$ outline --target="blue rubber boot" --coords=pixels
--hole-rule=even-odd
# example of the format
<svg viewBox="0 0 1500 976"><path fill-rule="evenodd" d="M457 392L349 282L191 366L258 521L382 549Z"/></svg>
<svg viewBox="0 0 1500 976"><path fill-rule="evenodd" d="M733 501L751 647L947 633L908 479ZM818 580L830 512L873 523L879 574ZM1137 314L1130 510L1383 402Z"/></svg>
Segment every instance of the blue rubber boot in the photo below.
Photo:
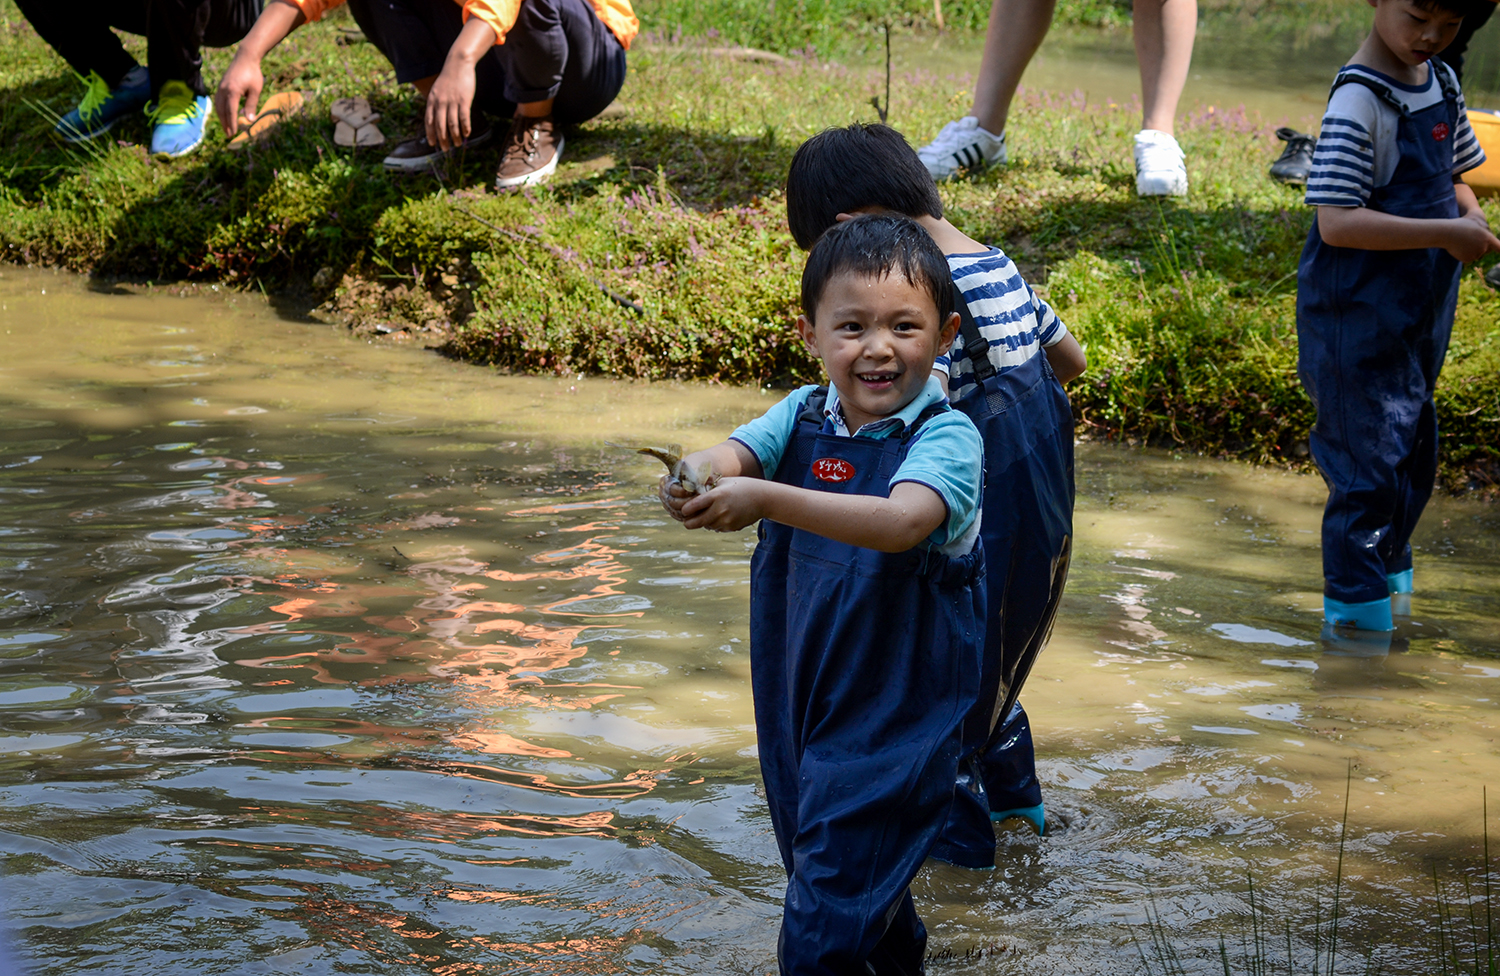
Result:
<svg viewBox="0 0 1500 976"><path fill-rule="evenodd" d="M87 77L77 76L85 86L85 93L79 104L56 123L55 130L64 141L75 144L87 141L105 133L122 118L143 108L150 99L150 82L148 70L138 65L128 72L118 85L112 88L95 72L91 71Z"/></svg>
<svg viewBox="0 0 1500 976"><path fill-rule="evenodd" d="M211 111L211 102L207 96L197 96L182 81L168 81L163 85L156 104L148 109L147 113L155 125L152 136L151 153L160 158L178 158L192 152L202 143Z"/></svg>
<svg viewBox="0 0 1500 976"><path fill-rule="evenodd" d="M1393 614L1400 616L1411 616L1411 598L1414 591L1414 576L1413 569L1409 568L1401 572L1387 575L1387 580Z"/></svg>
<svg viewBox="0 0 1500 976"><path fill-rule="evenodd" d="M1360 603L1347 603L1325 596L1325 622L1336 627L1350 627L1361 630L1376 632L1389 632L1393 630L1393 619L1390 599L1386 598Z"/></svg>
<svg viewBox="0 0 1500 976"><path fill-rule="evenodd" d="M1034 806L991 812L991 820L997 824L1012 818L1019 818L1027 821L1033 826L1039 836L1045 835L1045 817L1043 804L1038 804Z"/></svg>
<svg viewBox="0 0 1500 976"><path fill-rule="evenodd" d="M1414 570L1410 568L1401 572L1387 575L1388 591L1392 594L1412 594L1414 590Z"/></svg>

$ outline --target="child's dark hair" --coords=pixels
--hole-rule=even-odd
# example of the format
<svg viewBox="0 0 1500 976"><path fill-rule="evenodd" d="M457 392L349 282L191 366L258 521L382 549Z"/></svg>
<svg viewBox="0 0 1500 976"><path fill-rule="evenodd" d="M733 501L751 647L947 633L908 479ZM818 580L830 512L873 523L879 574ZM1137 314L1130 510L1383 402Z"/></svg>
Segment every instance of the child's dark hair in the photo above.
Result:
<svg viewBox="0 0 1500 976"><path fill-rule="evenodd" d="M794 154L787 177L786 194L789 229L800 248L809 249L835 222L836 215L874 207L914 217L942 217L943 207L931 174L898 131L884 124L858 124L824 130L803 143Z"/></svg>
<svg viewBox="0 0 1500 976"><path fill-rule="evenodd" d="M1471 18L1479 14L1486 7L1492 6L1491 0L1411 0L1417 7L1426 10L1440 9L1467 19Z"/></svg>
<svg viewBox="0 0 1500 976"><path fill-rule="evenodd" d="M940 325L945 324L954 310L952 281L946 260L939 247L922 227L909 218L895 214L879 213L860 216L842 223L837 223L819 238L809 254L802 277L801 294L803 312L811 322L828 281L841 273L881 278L898 273L915 286L930 293L938 313Z"/></svg>

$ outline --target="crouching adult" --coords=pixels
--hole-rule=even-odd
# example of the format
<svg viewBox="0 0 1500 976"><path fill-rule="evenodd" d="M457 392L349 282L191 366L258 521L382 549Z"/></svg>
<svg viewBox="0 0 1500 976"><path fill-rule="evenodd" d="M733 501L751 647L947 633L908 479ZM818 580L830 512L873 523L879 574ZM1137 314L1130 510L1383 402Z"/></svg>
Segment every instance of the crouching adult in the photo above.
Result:
<svg viewBox="0 0 1500 976"><path fill-rule="evenodd" d="M151 152L159 157L174 158L194 151L203 139L211 106L202 72L202 47L229 47L244 38L261 13L261 0L74 0L65 4L42 0L17 0L17 5L34 29L71 67L86 88L80 103L56 122L57 134L70 143L84 142L100 136L128 115L143 109L153 125ZM124 47L115 30L146 37L149 68L141 66Z"/></svg>
<svg viewBox="0 0 1500 976"><path fill-rule="evenodd" d="M453 152L487 143L493 135L488 116L510 122L495 183L501 188L539 182L554 173L564 147L563 127L592 119L615 99L626 75L626 50L640 27L627 0L348 0L355 21L392 64L399 82L411 84L426 97L423 133L397 146L384 162L389 170L422 173ZM252 119L264 84L260 64L264 55L299 25L316 20L346 0L271 0L242 44L218 87L217 110L227 133L234 130L243 100L246 119Z"/></svg>

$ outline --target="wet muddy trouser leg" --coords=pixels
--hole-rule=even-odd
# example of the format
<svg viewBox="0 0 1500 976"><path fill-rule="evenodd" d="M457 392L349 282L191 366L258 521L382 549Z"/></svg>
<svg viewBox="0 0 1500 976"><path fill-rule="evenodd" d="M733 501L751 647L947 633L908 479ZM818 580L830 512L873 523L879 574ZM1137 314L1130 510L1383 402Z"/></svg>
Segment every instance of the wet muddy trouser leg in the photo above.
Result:
<svg viewBox="0 0 1500 976"><path fill-rule="evenodd" d="M991 813L1042 804L1029 719L1017 702L1000 715L1008 696L1012 701L1048 639L1065 584L1070 554L1074 495L1073 422L1067 397L1042 353L1033 360L982 381L978 389L954 404L976 423L986 446L986 472L981 535L986 557L987 600L985 654L979 702L965 724L965 754L952 814L933 856L967 867L985 868L994 866L995 836Z"/></svg>
<svg viewBox="0 0 1500 976"><path fill-rule="evenodd" d="M778 952L781 972L790 976L841 976L920 973L927 939L908 888L942 830L952 803L964 722L976 699L984 608L983 552L979 545L962 557L946 557L928 549L890 555L838 543L765 521L752 563L751 665L760 758L772 821L788 880ZM902 455L889 442L821 434L794 439L774 480L820 490L884 495ZM820 486L805 475L813 457L838 459L858 475L840 486Z"/></svg>

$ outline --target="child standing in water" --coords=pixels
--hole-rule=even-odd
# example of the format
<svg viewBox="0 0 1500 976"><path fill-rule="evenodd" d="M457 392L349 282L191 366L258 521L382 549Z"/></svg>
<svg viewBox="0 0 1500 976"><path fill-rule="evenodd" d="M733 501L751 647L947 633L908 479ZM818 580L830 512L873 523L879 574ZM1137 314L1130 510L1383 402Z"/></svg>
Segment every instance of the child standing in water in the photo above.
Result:
<svg viewBox="0 0 1500 976"><path fill-rule="evenodd" d="M988 603L980 698L968 722L965 753L953 813L934 856L974 869L994 866L996 845L993 822L1022 817L1043 832L1045 820L1029 721L1018 702L1007 710L1048 638L1066 578L1070 553L1074 496L1072 415L1061 382L1079 376L1087 366L1083 350L1049 306L1036 295L1007 254L966 236L943 216L943 203L923 163L898 131L885 125L857 124L820 132L800 146L791 163L786 188L789 229L800 246L808 248L840 220L861 212L895 212L913 219L931 235L945 255L962 323L950 355L939 356L934 367L956 407L974 422L984 443L985 467L981 537L986 558Z"/></svg>
<svg viewBox="0 0 1500 976"><path fill-rule="evenodd" d="M662 501L687 527L734 531L760 520L751 578L751 669L761 766L775 835L789 877L778 954L782 974L921 973L927 939L908 887L945 825L953 800L964 722L977 696L985 603L983 551L976 545L983 459L980 438L971 421L951 408L931 368L959 329L943 254L923 229L905 217L879 215L848 221L826 234L810 254L803 275L799 334L827 371L827 387L802 387L722 443L684 459L690 471L709 461L718 483L705 493L690 496L664 478Z"/></svg>
<svg viewBox="0 0 1500 976"><path fill-rule="evenodd" d="M1334 80L1307 186L1306 202L1318 210L1299 265L1297 307L1300 376L1318 411L1309 446L1330 490L1322 527L1325 626L1392 632L1394 611L1407 614L1413 587L1410 536L1435 484L1438 445L1433 392L1452 331L1461 265L1500 247L1462 174L1485 160L1467 120L1463 99L1450 69L1433 57L1452 40L1466 14L1489 0L1368 0L1375 9L1373 30Z"/></svg>

